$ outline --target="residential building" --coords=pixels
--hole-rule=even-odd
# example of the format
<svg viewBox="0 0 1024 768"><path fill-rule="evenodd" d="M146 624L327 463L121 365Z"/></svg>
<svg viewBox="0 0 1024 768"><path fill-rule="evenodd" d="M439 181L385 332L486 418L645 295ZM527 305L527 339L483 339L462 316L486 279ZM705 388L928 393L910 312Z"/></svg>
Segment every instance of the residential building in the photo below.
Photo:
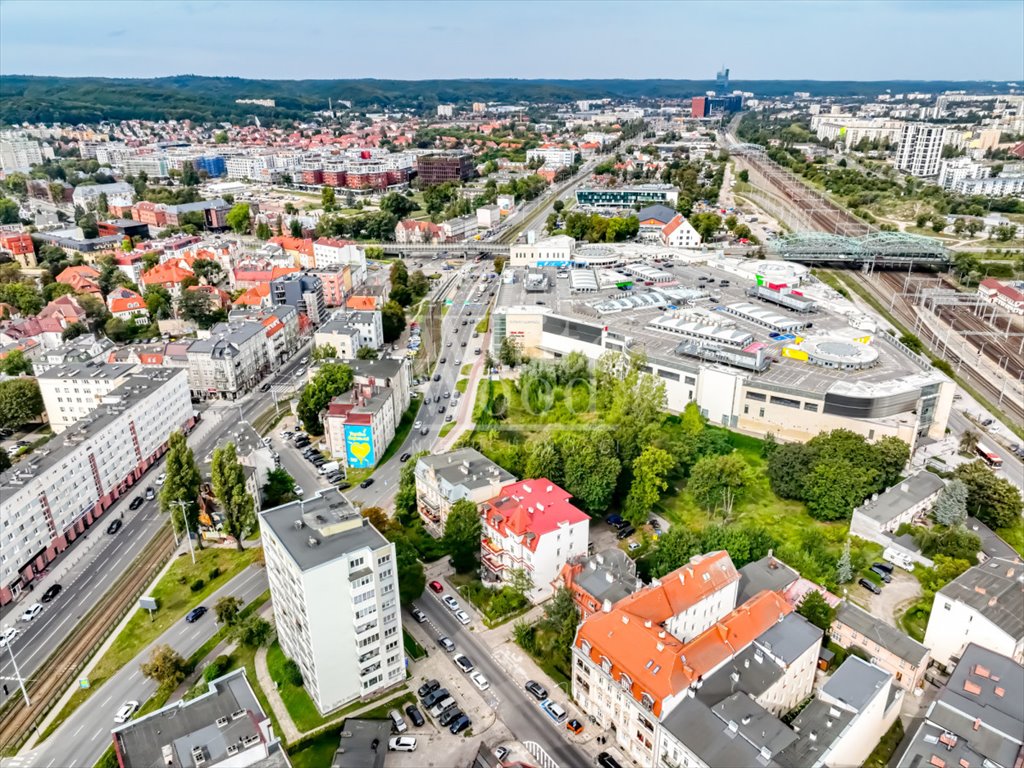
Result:
<svg viewBox="0 0 1024 768"><path fill-rule="evenodd" d="M921 123L907 123L902 126L896 157L895 164L898 169L918 177L936 176L939 172L942 148L945 142L946 128L940 125Z"/></svg>
<svg viewBox="0 0 1024 768"><path fill-rule="evenodd" d="M417 158L417 172L420 182L424 186L431 186L451 181L457 182L469 180L476 173L472 157L469 153L454 152L423 155Z"/></svg>
<svg viewBox="0 0 1024 768"><path fill-rule="evenodd" d="M405 680L405 659L400 612L395 549L343 495L332 488L306 500L293 502L260 513L260 522L267 573L275 613L278 636L284 654L298 663L307 691L321 713L328 713L356 700L374 697Z"/></svg>
<svg viewBox="0 0 1024 768"><path fill-rule="evenodd" d="M131 289L123 287L119 287L112 290L107 296L106 302L109 311L114 318L139 325L148 325L150 321L149 311L143 297Z"/></svg>
<svg viewBox="0 0 1024 768"><path fill-rule="evenodd" d="M771 550L767 555L759 560L751 562L739 569L740 580L739 581L738 602L743 603L763 591L767 590L780 593L784 593L795 583L800 579L799 573L775 557Z"/></svg>
<svg viewBox="0 0 1024 768"><path fill-rule="evenodd" d="M991 278L984 278L979 285L978 294L982 299L1014 314L1024 315L1024 292L1013 285Z"/></svg>
<svg viewBox="0 0 1024 768"><path fill-rule="evenodd" d="M547 144L526 151L526 159L528 163L535 160L540 160L546 167L557 168L572 166L578 158L578 152L575 147L570 147Z"/></svg>
<svg viewBox="0 0 1024 768"><path fill-rule="evenodd" d="M957 665L968 646L973 644L1013 659L1018 664L1024 664L1024 612L1020 609L1024 602L1024 564L1018 556L1011 559L995 557L971 568L935 593L924 641L936 663L945 666Z"/></svg>
<svg viewBox="0 0 1024 768"><path fill-rule="evenodd" d="M497 495L480 506L483 525L481 537L481 572L484 582L510 582L518 570L524 571L533 585L529 598L536 603L552 594L552 584L567 561L586 555L589 541L589 516L570 503L571 495L545 478L536 478L505 485Z"/></svg>
<svg viewBox="0 0 1024 768"><path fill-rule="evenodd" d="M437 107L437 116L449 118L453 117L455 107L451 104L439 104Z"/></svg>
<svg viewBox="0 0 1024 768"><path fill-rule="evenodd" d="M318 327L313 335L316 346L333 345L340 359L353 359L360 347L369 347L376 350L384 346L381 315L380 311L366 311L342 310L335 313L335 318Z"/></svg>
<svg viewBox="0 0 1024 768"><path fill-rule="evenodd" d="M310 274L321 280L325 308L344 306L346 298L357 284L355 278L352 267L346 265L342 266L318 267L310 270Z"/></svg>
<svg viewBox="0 0 1024 768"><path fill-rule="evenodd" d="M997 176L964 180L958 183L954 189L961 194L971 196L1004 197L1024 195L1024 175L1021 171L1011 172L1005 169Z"/></svg>
<svg viewBox="0 0 1024 768"><path fill-rule="evenodd" d="M848 600L844 600L837 607L834 620L830 628L831 639L845 649L860 648L870 657L872 663L891 674L896 685L905 690L913 692L924 687L924 675L930 661L929 649L891 625L879 620Z"/></svg>
<svg viewBox="0 0 1024 768"><path fill-rule="evenodd" d="M56 366L79 363L101 363L114 349L116 345L104 336L85 333L52 349L43 351L39 358L34 362L34 370L37 376Z"/></svg>
<svg viewBox="0 0 1024 768"><path fill-rule="evenodd" d="M349 469L373 468L384 454L395 434L396 412L394 394L390 387L356 383L349 391L332 399L323 414L323 420L325 441L329 454Z"/></svg>
<svg viewBox="0 0 1024 768"><path fill-rule="evenodd" d="M879 494L875 494L854 510L851 518L850 533L888 547L895 547L924 564L931 564L917 552L916 546L897 538L896 531L904 523L910 524L924 517L931 508L945 485L943 479L928 471L919 471Z"/></svg>
<svg viewBox="0 0 1024 768"><path fill-rule="evenodd" d="M190 344L187 351L189 383L193 396L199 399L235 399L249 391L271 370L271 364L264 325L257 322L220 323L212 327L205 335Z"/></svg>
<svg viewBox="0 0 1024 768"><path fill-rule="evenodd" d="M376 360L365 360L353 359L345 363L352 369L354 385L377 387L387 387L391 389L394 397L394 428L397 429L403 416L410 406L412 394L410 366L409 359L383 358Z"/></svg>
<svg viewBox="0 0 1024 768"><path fill-rule="evenodd" d="M176 701L112 729L114 756L118 765L127 768L146 766L202 766L206 768L245 768L252 765L261 768L287 768L290 764L279 737L275 734L270 716L264 712L247 678L245 669L241 668L210 681L205 691L193 699Z"/></svg>
<svg viewBox="0 0 1024 768"><path fill-rule="evenodd" d="M509 255L509 265L514 266L566 266L571 264L576 247L575 239L567 235L557 235L534 242L518 243L510 246Z"/></svg>
<svg viewBox="0 0 1024 768"><path fill-rule="evenodd" d="M938 184L945 189L954 190L963 182L986 178L990 175L989 167L965 157L941 160L938 180Z"/></svg>
<svg viewBox="0 0 1024 768"><path fill-rule="evenodd" d="M312 274L301 272L296 272L273 279L270 284L271 299L274 306L285 304L295 307L300 313L306 316L313 325L319 325L325 317L325 307L322 282L319 278Z"/></svg>
<svg viewBox="0 0 1024 768"><path fill-rule="evenodd" d="M353 284L358 285L365 281L367 269L365 250L357 243L326 238L320 238L313 242L314 265L317 270L322 270L340 267L349 267L351 274L350 289Z"/></svg>
<svg viewBox="0 0 1024 768"><path fill-rule="evenodd" d="M673 208L660 204L655 204L641 209L637 214L639 225L639 237L644 240L655 241L661 240L665 226L675 219L678 214Z"/></svg>
<svg viewBox="0 0 1024 768"><path fill-rule="evenodd" d="M263 327L268 359L272 369L276 369L293 356L299 345L300 339L300 318L297 310L293 307L285 305L273 308L268 306L258 307L242 306L234 309L228 313L229 323L244 321L258 323Z"/></svg>
<svg viewBox="0 0 1024 768"><path fill-rule="evenodd" d="M476 234L477 230L477 219L473 214L444 221L440 226L444 237L444 242L460 242Z"/></svg>
<svg viewBox="0 0 1024 768"><path fill-rule="evenodd" d="M477 227L484 229L491 229L500 224L501 218L501 209L496 205L483 206L476 209Z"/></svg>
<svg viewBox="0 0 1024 768"><path fill-rule="evenodd" d="M921 765L937 768L973 768L977 766L1008 768L1019 766L1024 755L1024 669L1019 661L975 644L969 644L964 649L960 660L945 686L929 706L923 719L904 750L892 764L897 768L916 768Z"/></svg>
<svg viewBox="0 0 1024 768"><path fill-rule="evenodd" d="M185 371L153 369L146 374L128 377L121 386L107 393L99 409L49 441L46 447L0 474L0 530L4 543L0 566L0 603L10 602L46 569L47 565L76 540L121 496L140 480L147 469L163 454L171 431L191 429L195 418Z"/></svg>
<svg viewBox="0 0 1024 768"><path fill-rule="evenodd" d="M396 226L395 235L397 244L435 244L447 242L447 234L441 226L428 221L419 221L411 219L401 220Z"/></svg>
<svg viewBox="0 0 1024 768"><path fill-rule="evenodd" d="M141 278L142 286L149 287L160 286L167 290L174 299L180 298L182 281L195 276L192 267L194 260L190 257L176 257L158 264L144 273Z"/></svg>
<svg viewBox="0 0 1024 768"><path fill-rule="evenodd" d="M636 576L636 563L624 550L612 548L593 555L584 556L567 562L556 579L555 588L565 587L572 595L582 621L597 612L608 609L616 603L641 589L644 583Z"/></svg>
<svg viewBox="0 0 1024 768"><path fill-rule="evenodd" d="M0 138L0 169L7 174L16 173L28 174L33 166L42 164L44 158L38 141L13 134Z"/></svg>
<svg viewBox="0 0 1024 768"><path fill-rule="evenodd" d="M442 536L452 505L458 500L467 499L478 506L497 495L503 486L516 481L515 477L473 448L466 447L440 454L423 456L418 459L415 468L417 510L427 530L435 536Z"/></svg>
<svg viewBox="0 0 1024 768"><path fill-rule="evenodd" d="M647 184L641 185L618 187L581 187L575 191L577 205L600 208L632 208L638 204L644 205L661 204L674 207L678 202L678 189L671 184Z"/></svg>
<svg viewBox="0 0 1024 768"><path fill-rule="evenodd" d="M661 241L664 245L675 247L695 248L701 244L702 239L696 230L682 214L678 214L661 229Z"/></svg>
<svg viewBox="0 0 1024 768"><path fill-rule="evenodd" d="M57 282L71 286L76 293L86 293L101 297L101 291L98 281L100 272L92 266L83 264L76 266L70 266L61 271L55 278Z"/></svg>
<svg viewBox="0 0 1024 768"><path fill-rule="evenodd" d="M87 210L97 208L100 195L106 195L108 205L126 205L131 206L135 192L133 186L127 182L122 181L103 184L89 184L76 186L71 199L75 205Z"/></svg>
<svg viewBox="0 0 1024 768"><path fill-rule="evenodd" d="M33 241L29 233L20 231L6 231L0 230L0 251L5 251L24 269L29 269L37 266Z"/></svg>
<svg viewBox="0 0 1024 768"><path fill-rule="evenodd" d="M50 368L36 375L50 427L58 435L75 423L87 417L99 407L110 392L122 386L136 367L131 364L109 364L86 362L66 364Z"/></svg>

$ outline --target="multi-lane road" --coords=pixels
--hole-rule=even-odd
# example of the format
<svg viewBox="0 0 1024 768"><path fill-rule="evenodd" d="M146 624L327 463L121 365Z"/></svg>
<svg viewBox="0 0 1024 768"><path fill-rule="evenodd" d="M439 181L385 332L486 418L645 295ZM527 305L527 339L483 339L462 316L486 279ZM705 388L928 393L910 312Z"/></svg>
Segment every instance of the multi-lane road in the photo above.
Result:
<svg viewBox="0 0 1024 768"><path fill-rule="evenodd" d="M213 607L221 597L230 595L238 597L247 605L267 589L266 570L250 566L203 602L210 610L195 623L188 623L183 619L170 628L95 691L87 704L81 706L41 745L6 764L10 768L22 766L37 768L65 768L93 766L111 742L110 731L115 726L114 715L119 707L127 701L145 702L156 690L157 684L141 674L140 665L147 660L152 648L159 644L168 644L187 659L210 638L217 629Z"/></svg>

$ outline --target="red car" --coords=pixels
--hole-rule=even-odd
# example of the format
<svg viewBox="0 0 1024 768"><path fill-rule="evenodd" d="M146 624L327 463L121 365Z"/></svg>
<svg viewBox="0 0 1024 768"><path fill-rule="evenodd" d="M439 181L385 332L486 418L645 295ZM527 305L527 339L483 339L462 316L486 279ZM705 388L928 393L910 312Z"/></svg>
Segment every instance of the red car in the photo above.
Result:
<svg viewBox="0 0 1024 768"><path fill-rule="evenodd" d="M442 593L444 590L443 586L440 582L435 580L429 583L429 588L434 592L438 594Z"/></svg>

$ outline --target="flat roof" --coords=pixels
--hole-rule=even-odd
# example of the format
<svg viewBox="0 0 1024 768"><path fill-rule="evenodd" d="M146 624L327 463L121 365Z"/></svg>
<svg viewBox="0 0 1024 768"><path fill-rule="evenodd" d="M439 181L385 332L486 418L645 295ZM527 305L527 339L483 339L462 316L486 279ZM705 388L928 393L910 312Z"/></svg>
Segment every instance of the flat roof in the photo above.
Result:
<svg viewBox="0 0 1024 768"><path fill-rule="evenodd" d="M965 604L984 616L1012 638L1024 637L1024 611L1020 610L1024 602L1024 565L1018 557L1012 559L996 557L988 560L982 565L974 566L940 589L939 594Z"/></svg>
<svg viewBox="0 0 1024 768"><path fill-rule="evenodd" d="M383 768L388 754L387 744L391 735L391 720L376 720L349 718L344 721L340 738L339 747L332 759L331 768ZM376 750L371 747L375 738L379 744Z"/></svg>
<svg viewBox="0 0 1024 768"><path fill-rule="evenodd" d="M892 678L891 674L870 663L851 655L843 663L822 688L823 692L843 703L859 714L872 699L883 685Z"/></svg>
<svg viewBox="0 0 1024 768"><path fill-rule="evenodd" d="M329 488L308 499L302 499L260 512L261 521L273 532L297 566L305 572L365 548L378 549L387 545L387 541L340 491Z"/></svg>
<svg viewBox="0 0 1024 768"><path fill-rule="evenodd" d="M45 371L38 374L36 378L45 379L116 379L127 375L136 368L135 364L91 362L66 363L49 368Z"/></svg>

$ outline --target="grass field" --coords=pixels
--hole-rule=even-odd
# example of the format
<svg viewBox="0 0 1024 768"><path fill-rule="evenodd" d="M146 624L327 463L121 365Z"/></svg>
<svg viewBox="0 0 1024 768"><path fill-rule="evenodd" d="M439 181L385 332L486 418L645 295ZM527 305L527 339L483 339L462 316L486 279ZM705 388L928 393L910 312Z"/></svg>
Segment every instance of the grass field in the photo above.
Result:
<svg viewBox="0 0 1024 768"><path fill-rule="evenodd" d="M279 693L294 723L299 730L305 732L315 729L327 723L329 719L320 715L315 705L303 686L296 686L289 680L285 670L287 658L281 649L279 644L276 640L267 650L267 666L271 677L277 684Z"/></svg>
<svg viewBox="0 0 1024 768"><path fill-rule="evenodd" d="M455 385L455 389L460 392L464 394L467 390L468 383L468 379L464 378L458 380Z"/></svg>
<svg viewBox="0 0 1024 768"><path fill-rule="evenodd" d="M427 653L421 644L407 632L403 631L403 642L406 654L410 658L414 660L418 660L426 657Z"/></svg>
<svg viewBox="0 0 1024 768"><path fill-rule="evenodd" d="M444 424L439 432L439 437L445 437L451 432L455 425L454 421Z"/></svg>

